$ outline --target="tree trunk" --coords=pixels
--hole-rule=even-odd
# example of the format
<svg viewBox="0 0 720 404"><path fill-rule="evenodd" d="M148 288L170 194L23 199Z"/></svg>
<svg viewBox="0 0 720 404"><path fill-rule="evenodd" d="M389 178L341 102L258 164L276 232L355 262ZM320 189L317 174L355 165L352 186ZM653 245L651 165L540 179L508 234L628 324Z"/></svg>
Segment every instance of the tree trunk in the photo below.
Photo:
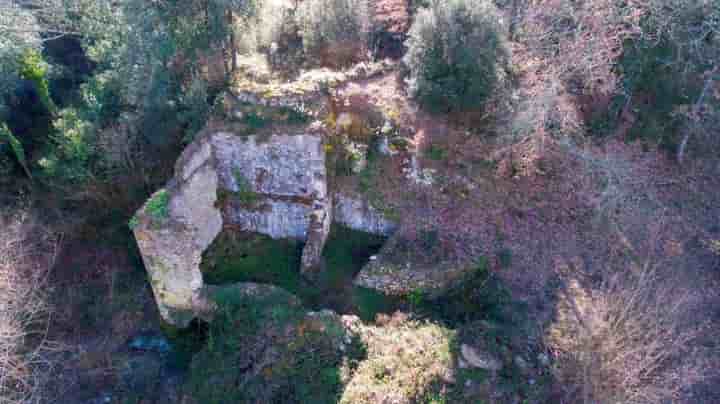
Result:
<svg viewBox="0 0 720 404"><path fill-rule="evenodd" d="M705 97L713 81L717 68L714 68L709 75L704 84L704 86L697 100L693 106L690 116L691 121L685 129L683 139L678 149L677 158L678 163L682 164L683 162L685 151L690 137L696 125L696 115L697 115Z"/></svg>
<svg viewBox="0 0 720 404"><path fill-rule="evenodd" d="M237 42L236 33L234 27L233 15L232 10L228 10L226 15L229 32L229 46L231 54L230 56L231 60L231 64L230 69L231 73L235 73L237 69L238 65L237 50Z"/></svg>

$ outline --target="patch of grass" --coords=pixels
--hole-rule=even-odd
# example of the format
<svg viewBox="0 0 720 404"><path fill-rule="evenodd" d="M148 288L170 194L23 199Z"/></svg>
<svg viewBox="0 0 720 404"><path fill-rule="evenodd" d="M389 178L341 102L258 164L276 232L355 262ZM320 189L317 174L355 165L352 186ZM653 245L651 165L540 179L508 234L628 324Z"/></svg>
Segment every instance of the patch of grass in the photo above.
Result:
<svg viewBox="0 0 720 404"><path fill-rule="evenodd" d="M412 309L418 308L422 306L426 298L422 290L416 289L406 295L405 299L409 304Z"/></svg>
<svg viewBox="0 0 720 404"><path fill-rule="evenodd" d="M377 151L377 145L372 141L368 148L367 157L367 166L358 174L359 178L358 186L360 191L364 193L370 193L375 188L377 177L378 175L382 175L381 156Z"/></svg>
<svg viewBox="0 0 720 404"><path fill-rule="evenodd" d="M257 202L258 198L257 193L253 189L252 185L248 179L235 167L232 171L233 176L235 180L238 190L233 193L233 194L244 207L250 208L254 207Z"/></svg>
<svg viewBox="0 0 720 404"><path fill-rule="evenodd" d="M134 230L139 224L139 219L134 215L128 222L128 226L130 230Z"/></svg>
<svg viewBox="0 0 720 404"><path fill-rule="evenodd" d="M355 275L369 259L370 256L378 252L386 240L385 237L350 229L341 225L333 224L323 252L325 267L321 277L321 283L330 286L339 286L344 283L349 283Z"/></svg>
<svg viewBox="0 0 720 404"><path fill-rule="evenodd" d="M268 107L249 104L242 104L240 107L242 114L241 122L246 125L253 132L267 127L273 123L283 123L292 125L296 125L308 123L310 119L308 115L303 111L285 107Z"/></svg>
<svg viewBox="0 0 720 404"><path fill-rule="evenodd" d="M377 312L386 312L397 304L390 304L385 296L366 290L359 290L351 286L353 278L373 254L377 253L385 241L383 237L353 230L334 224L323 252L324 269L312 283L305 279L300 272L300 260L302 252L302 243L292 240L274 240L266 236L257 234L234 234L230 232L223 232L204 254L201 266L205 282L209 284L225 284L239 282L254 282L276 285L299 297L307 306L315 309L330 308L343 312L347 311L358 312L363 319L373 320Z"/></svg>

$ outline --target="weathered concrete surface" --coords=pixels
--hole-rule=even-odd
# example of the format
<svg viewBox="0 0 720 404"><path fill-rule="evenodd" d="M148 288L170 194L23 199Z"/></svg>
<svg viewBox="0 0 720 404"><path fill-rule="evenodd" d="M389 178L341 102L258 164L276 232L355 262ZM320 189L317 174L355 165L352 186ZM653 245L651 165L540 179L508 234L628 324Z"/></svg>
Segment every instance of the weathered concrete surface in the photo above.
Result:
<svg viewBox="0 0 720 404"><path fill-rule="evenodd" d="M362 231L374 234L378 234L388 236L392 235L398 227L398 222L389 219L380 211L374 207L366 200L354 195L340 193L336 193L333 198L334 206L334 221L354 230Z"/></svg>

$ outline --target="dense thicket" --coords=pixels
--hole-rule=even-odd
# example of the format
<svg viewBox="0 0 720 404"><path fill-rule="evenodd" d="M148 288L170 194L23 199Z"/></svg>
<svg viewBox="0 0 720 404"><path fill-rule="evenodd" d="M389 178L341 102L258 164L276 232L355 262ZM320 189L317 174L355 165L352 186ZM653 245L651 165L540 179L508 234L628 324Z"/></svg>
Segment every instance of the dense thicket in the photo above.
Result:
<svg viewBox="0 0 720 404"><path fill-rule="evenodd" d="M27 156L15 156L28 161L38 177L55 186L81 186L85 189L93 188L92 184L122 181L132 175L140 186L148 178L136 178L156 169L153 164L163 159L146 158L149 152L157 156L165 150L174 150L205 124L213 92L222 87L229 74L236 66L236 31L239 21L255 12L252 0L176 1L164 2L89 0L53 1L47 0L41 8L29 8L16 1L2 2L0 52L0 70L2 74L0 105L3 109L0 116L23 146ZM43 58L53 42L69 35L78 38L94 69L91 76L81 78L82 84L68 95L61 109L56 109L50 100L48 81L67 79L59 65L49 65ZM47 116L47 125L23 131L17 117L30 114L26 121L36 122L38 116ZM102 198L103 192L84 195ZM5 146L5 156L14 151ZM38 109L26 108L28 103Z"/></svg>

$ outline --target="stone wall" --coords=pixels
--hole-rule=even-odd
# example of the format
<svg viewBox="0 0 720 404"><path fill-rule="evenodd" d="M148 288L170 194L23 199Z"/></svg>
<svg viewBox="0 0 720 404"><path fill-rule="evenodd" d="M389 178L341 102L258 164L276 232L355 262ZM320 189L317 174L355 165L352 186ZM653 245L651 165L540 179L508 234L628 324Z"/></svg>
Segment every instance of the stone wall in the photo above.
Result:
<svg viewBox="0 0 720 404"><path fill-rule="evenodd" d="M324 214L330 217L325 174L325 159L321 136L305 133L274 135L264 137L236 135L230 132L221 131L204 135L187 147L176 164L176 175L163 190L157 192L136 215L134 232L149 275L160 312L165 320L178 326L186 326L206 304L203 299L205 285L199 267L203 254L224 226L230 225L242 231L262 233L274 238L289 238L306 239L313 215ZM321 245L312 248L320 254L325 240L321 236ZM308 263L317 260L308 251Z"/></svg>
<svg viewBox="0 0 720 404"><path fill-rule="evenodd" d="M292 238L305 241L300 270L311 279L319 269L322 253L333 220L353 229L387 236L394 231L396 224L385 219L379 211L360 198L328 191L324 146L322 135L307 128L296 133L242 136L226 129L204 133L183 152L175 167L176 176L137 212L134 230L162 317L167 321L178 326L186 326L192 318L205 315L208 305L206 288L199 268L203 253L225 227L235 231L261 233L274 238ZM335 207L331 202L330 193L338 195Z"/></svg>

